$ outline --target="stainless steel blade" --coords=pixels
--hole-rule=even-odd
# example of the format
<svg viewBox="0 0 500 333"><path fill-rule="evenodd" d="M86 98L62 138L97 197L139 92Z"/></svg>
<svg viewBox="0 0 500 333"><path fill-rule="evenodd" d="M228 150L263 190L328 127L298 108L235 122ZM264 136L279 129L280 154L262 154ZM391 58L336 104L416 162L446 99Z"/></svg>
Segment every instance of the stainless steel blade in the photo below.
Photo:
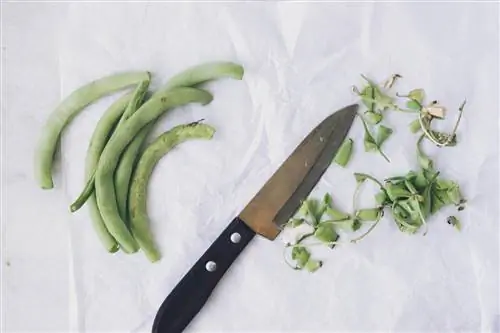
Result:
<svg viewBox="0 0 500 333"><path fill-rule="evenodd" d="M298 146L242 211L238 216L257 233L271 240L276 238L280 231L280 226L288 221L317 183L328 167L351 127L359 106L355 104L346 107L334 113L321 122Z"/></svg>

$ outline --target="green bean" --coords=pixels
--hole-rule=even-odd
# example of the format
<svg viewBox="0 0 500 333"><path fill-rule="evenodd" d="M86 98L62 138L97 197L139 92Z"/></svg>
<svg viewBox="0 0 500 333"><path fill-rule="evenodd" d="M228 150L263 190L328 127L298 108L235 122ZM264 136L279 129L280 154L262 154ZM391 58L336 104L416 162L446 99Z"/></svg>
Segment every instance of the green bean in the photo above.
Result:
<svg viewBox="0 0 500 333"><path fill-rule="evenodd" d="M127 147L121 157L116 169L114 176L114 180L115 192L117 196L117 202L120 214L123 220L126 221L126 205L129 186L130 176L132 172L132 167L138 152L152 125L148 124L140 131L135 139ZM130 117L139 107L143 100L149 86L149 82L139 85L134 96L118 126L119 129L122 122Z"/></svg>
<svg viewBox="0 0 500 333"><path fill-rule="evenodd" d="M352 153L353 141L351 138L347 138L342 144L339 149L334 159L334 162L339 165L343 167L345 167L348 163L351 157Z"/></svg>
<svg viewBox="0 0 500 333"><path fill-rule="evenodd" d="M91 220L94 228L98 236L106 249L110 252L117 252L118 246L115 240L109 233L103 221L98 209L95 196L93 193L93 181L95 174L95 169L98 163L102 150L103 150L110 135L113 131L113 127L117 124L120 118L124 112L132 97L132 93L128 93L113 103L101 118L97 124L93 134L90 140L89 147L87 151L85 166L86 178L91 181L86 184L91 184L88 203ZM84 202L79 197L71 207L71 211L76 211Z"/></svg>
<svg viewBox="0 0 500 333"><path fill-rule="evenodd" d="M85 187L77 198L70 206L70 212L74 212L81 208L87 201L93 193L95 188L95 170L93 170L90 175L90 176L87 177L87 181Z"/></svg>
<svg viewBox="0 0 500 333"><path fill-rule="evenodd" d="M191 87L204 82L218 78L227 77L233 78L238 80L242 79L244 72L243 66L230 62L209 62L207 63L191 67L184 71L176 75L169 80L166 85L166 89L171 89L177 87Z"/></svg>
<svg viewBox="0 0 500 333"><path fill-rule="evenodd" d="M90 140L87 152L85 172L86 174L87 183L79 196L70 206L70 211L74 212L83 206L94 190L94 183L95 171L100 155L114 128L119 121L123 114L132 97L132 93L128 93L113 103L103 115L98 122Z"/></svg>
<svg viewBox="0 0 500 333"><path fill-rule="evenodd" d="M138 83L149 77L149 72L128 72L124 73L111 75L91 82L79 88L62 101L52 113L42 130L42 134L35 152L35 176L39 185L43 189L49 189L53 188L52 170L53 166L53 160L57 145L62 132L66 126L80 111L90 104L105 96L117 91Z"/></svg>
<svg viewBox="0 0 500 333"><path fill-rule="evenodd" d="M89 171L91 174L87 179L87 183L77 199L75 201L70 207L71 212L74 212L83 206L93 192L94 191L95 169L97 166L98 159L103 149L105 144L112 133L111 129L112 129L106 117L103 117L97 126L91 141L95 140L99 140L99 149L93 153L98 154L94 158L93 170ZM128 98L128 105L122 109L119 115L119 121L115 129L115 131L119 129L124 121L130 117L132 113L136 110L144 95L150 83L150 79L148 79L143 81L139 84L131 97ZM113 123L113 126L116 122L116 119Z"/></svg>
<svg viewBox="0 0 500 333"><path fill-rule="evenodd" d="M146 138L150 132L154 124L155 123L150 123L143 128L141 130L133 140L126 148L120 159L119 163L116 169L114 177L115 185L115 192L117 196L117 203L119 212L122 219L127 222L128 218L127 207L128 194L130 185L131 178L136 161L140 150L143 145Z"/></svg>
<svg viewBox="0 0 500 333"><path fill-rule="evenodd" d="M120 126L135 113L142 103L145 96L150 83L150 78L147 79L138 84L135 90L132 98L118 125Z"/></svg>
<svg viewBox="0 0 500 333"><path fill-rule="evenodd" d="M196 123L192 124L177 126L160 136L146 148L139 161L135 170L129 194L129 210L132 233L150 261L154 262L160 259L160 255L154 243L152 235L149 228L149 220L147 214L147 208L146 195L148 182L155 166L162 157L177 145L189 139L211 139L215 131L212 127L203 124Z"/></svg>
<svg viewBox="0 0 500 333"><path fill-rule="evenodd" d="M134 138L139 131L150 122L157 118L168 109L194 102L206 104L212 100L212 96L207 92L202 90L191 88L177 88L172 90L163 92L151 98L136 111L110 139L101 155L97 169L95 182L98 207L104 220L106 226L111 234L125 251L134 252L138 250L137 244L131 234L124 222L120 217L117 205L113 179L113 175L119 161L120 156L126 147Z"/></svg>

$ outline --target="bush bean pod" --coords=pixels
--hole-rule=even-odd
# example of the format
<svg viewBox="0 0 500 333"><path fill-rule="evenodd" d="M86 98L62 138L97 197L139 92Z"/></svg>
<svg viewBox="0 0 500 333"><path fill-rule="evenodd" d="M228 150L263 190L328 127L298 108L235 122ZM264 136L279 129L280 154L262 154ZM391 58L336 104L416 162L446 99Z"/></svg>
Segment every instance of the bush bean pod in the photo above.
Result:
<svg viewBox="0 0 500 333"><path fill-rule="evenodd" d="M90 104L107 95L138 83L148 78L149 72L126 72L112 75L93 81L77 89L61 102L58 106L52 113L43 128L42 133L35 151L35 176L39 186L43 189L49 189L53 188L52 170L54 153L55 153L59 139L63 130L78 113Z"/></svg>
<svg viewBox="0 0 500 333"><path fill-rule="evenodd" d="M152 143L146 148L139 161L135 170L129 193L129 206L130 226L134 237L145 254L150 261L154 262L160 259L160 254L155 246L152 234L149 227L149 221L147 213L147 186L152 172L155 166L160 159L172 149L179 144L190 139L211 139L216 130L208 125L197 123L190 124L177 126L161 135Z"/></svg>

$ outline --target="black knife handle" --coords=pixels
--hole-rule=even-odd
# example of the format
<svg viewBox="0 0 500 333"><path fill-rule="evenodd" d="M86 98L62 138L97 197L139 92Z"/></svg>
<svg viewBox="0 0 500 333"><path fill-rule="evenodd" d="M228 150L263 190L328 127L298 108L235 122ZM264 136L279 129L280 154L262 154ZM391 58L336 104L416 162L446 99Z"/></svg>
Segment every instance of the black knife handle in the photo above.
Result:
<svg viewBox="0 0 500 333"><path fill-rule="evenodd" d="M153 325L152 333L173 333L182 332L184 329L201 309L224 274L242 251L255 235L255 232L246 225L240 218L236 217L221 234L176 286L162 304L156 315Z"/></svg>

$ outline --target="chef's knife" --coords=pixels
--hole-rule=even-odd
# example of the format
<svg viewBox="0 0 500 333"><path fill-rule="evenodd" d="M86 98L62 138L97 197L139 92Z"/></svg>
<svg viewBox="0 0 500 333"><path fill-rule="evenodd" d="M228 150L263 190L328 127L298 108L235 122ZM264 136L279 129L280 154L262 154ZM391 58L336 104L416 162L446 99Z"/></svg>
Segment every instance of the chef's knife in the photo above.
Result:
<svg viewBox="0 0 500 333"><path fill-rule="evenodd" d="M273 241L280 232L280 228L292 217L303 201L309 194L328 167L351 127L359 106L355 104L346 107L334 113L321 122L317 127L312 130L241 212L227 227L182 279L163 302L156 315L153 325L152 333L173 333L182 332L201 309L224 274L256 233Z"/></svg>

